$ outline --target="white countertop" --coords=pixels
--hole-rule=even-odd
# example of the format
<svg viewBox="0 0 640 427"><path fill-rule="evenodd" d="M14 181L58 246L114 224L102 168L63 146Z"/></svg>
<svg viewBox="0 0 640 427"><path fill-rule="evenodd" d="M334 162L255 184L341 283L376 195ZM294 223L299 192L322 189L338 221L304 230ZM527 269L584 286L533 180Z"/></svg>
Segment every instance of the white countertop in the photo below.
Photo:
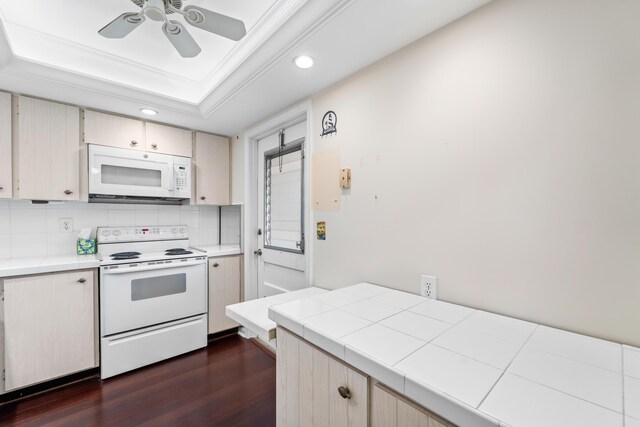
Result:
<svg viewBox="0 0 640 427"><path fill-rule="evenodd" d="M52 256L5 259L0 259L0 278L7 277L55 272L72 270L98 268L100 263L96 255L61 255L59 256Z"/></svg>
<svg viewBox="0 0 640 427"><path fill-rule="evenodd" d="M265 342L269 342L277 326L275 322L269 319L268 310L271 306L329 292L327 290L315 287L311 287L300 290L276 295L264 298L248 301L226 306L225 315L254 332Z"/></svg>
<svg viewBox="0 0 640 427"><path fill-rule="evenodd" d="M194 248L202 251L207 253L207 257L215 257L231 255L242 254L242 251L239 245L218 245L200 246L196 245Z"/></svg>
<svg viewBox="0 0 640 427"><path fill-rule="evenodd" d="M256 310L267 310L270 320L286 328L452 422L462 426L503 426L526 427L556 426L571 427L640 427L640 349L435 300L370 284L364 283L329 292L310 291L295 301L270 303L263 300L252 301Z"/></svg>

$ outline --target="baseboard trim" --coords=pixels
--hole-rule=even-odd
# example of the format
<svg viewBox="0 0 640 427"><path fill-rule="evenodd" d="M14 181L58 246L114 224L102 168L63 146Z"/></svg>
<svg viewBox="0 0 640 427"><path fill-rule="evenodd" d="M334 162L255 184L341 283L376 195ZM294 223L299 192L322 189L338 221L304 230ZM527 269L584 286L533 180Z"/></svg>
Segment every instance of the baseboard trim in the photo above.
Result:
<svg viewBox="0 0 640 427"><path fill-rule="evenodd" d="M7 404L13 403L22 399L57 389L79 382L94 378L98 381L100 373L100 368L96 367L88 370L61 377L16 390L11 391L4 394L0 395L0 407Z"/></svg>

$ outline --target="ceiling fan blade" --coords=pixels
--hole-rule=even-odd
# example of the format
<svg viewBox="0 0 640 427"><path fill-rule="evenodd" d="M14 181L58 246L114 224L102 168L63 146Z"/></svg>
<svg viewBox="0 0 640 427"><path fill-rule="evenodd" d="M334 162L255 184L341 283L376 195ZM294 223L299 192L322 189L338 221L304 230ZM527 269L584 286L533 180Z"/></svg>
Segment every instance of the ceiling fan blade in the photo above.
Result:
<svg viewBox="0 0 640 427"><path fill-rule="evenodd" d="M123 38L140 25L145 20L145 16L137 13L124 13L101 29L99 30L99 34L107 38L117 39L118 38Z"/></svg>
<svg viewBox="0 0 640 427"><path fill-rule="evenodd" d="M206 31L237 41L243 38L246 34L246 29L243 21L224 15L197 6L189 5L182 10L186 12L185 19L189 24Z"/></svg>
<svg viewBox="0 0 640 427"><path fill-rule="evenodd" d="M164 23L162 29L169 40L182 57L189 58L197 56L201 51L201 49L183 25L180 22L169 20Z"/></svg>

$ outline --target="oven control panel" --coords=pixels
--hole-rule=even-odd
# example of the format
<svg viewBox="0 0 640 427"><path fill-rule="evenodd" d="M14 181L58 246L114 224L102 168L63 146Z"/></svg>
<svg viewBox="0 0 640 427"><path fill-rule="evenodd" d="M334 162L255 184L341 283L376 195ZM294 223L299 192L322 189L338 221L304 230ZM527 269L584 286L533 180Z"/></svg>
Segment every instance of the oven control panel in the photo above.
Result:
<svg viewBox="0 0 640 427"><path fill-rule="evenodd" d="M177 225L175 226L146 226L124 227L98 227L97 232L97 239L98 243L125 242L164 240L188 239L188 227L185 225Z"/></svg>

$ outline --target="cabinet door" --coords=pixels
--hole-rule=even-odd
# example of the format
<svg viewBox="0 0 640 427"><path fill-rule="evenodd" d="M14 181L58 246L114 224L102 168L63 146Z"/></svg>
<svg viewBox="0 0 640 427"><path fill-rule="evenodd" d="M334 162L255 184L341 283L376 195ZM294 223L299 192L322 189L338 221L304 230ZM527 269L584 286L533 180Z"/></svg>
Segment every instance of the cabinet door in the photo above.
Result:
<svg viewBox="0 0 640 427"><path fill-rule="evenodd" d="M21 96L17 98L16 117L14 123L16 127L16 137L13 142L14 166L17 170L15 186L18 198L36 200L79 200L80 139L79 108Z"/></svg>
<svg viewBox="0 0 640 427"><path fill-rule="evenodd" d="M12 198L12 167L11 144L11 131L12 127L11 106L11 95L0 91L0 198Z"/></svg>
<svg viewBox="0 0 640 427"><path fill-rule="evenodd" d="M236 255L234 256L211 258L209 261L209 334L214 333L230 329L239 326L236 322L227 317L225 313L225 306L235 304L240 302L241 288L241 256Z"/></svg>
<svg viewBox="0 0 640 427"><path fill-rule="evenodd" d="M316 427L333 426L366 427L368 423L368 378L357 372L338 360L321 351L312 345L281 328L277 329L277 426L312 426ZM338 389L342 388L342 393L348 393L348 397L344 397Z"/></svg>
<svg viewBox="0 0 640 427"><path fill-rule="evenodd" d="M153 123L146 123L146 145L147 151L192 158L192 132L187 130L177 128Z"/></svg>
<svg viewBox="0 0 640 427"><path fill-rule="evenodd" d="M229 205L229 175L230 171L229 164L229 139L199 132L196 132L195 141L194 163L195 167L196 183L196 204L219 205Z"/></svg>
<svg viewBox="0 0 640 427"><path fill-rule="evenodd" d="M376 384L372 388L371 423L372 427L455 427L454 425L447 422L432 414L427 410L422 408L415 404Z"/></svg>
<svg viewBox="0 0 640 427"><path fill-rule="evenodd" d="M6 387L7 391L69 374L97 366L96 359L96 345L95 286L93 269L72 272L23 277L4 280L4 318Z"/></svg>
<svg viewBox="0 0 640 427"><path fill-rule="evenodd" d="M84 112L84 143L93 144L123 148L135 149L144 151L146 148L144 122L134 119L102 113L86 110Z"/></svg>

